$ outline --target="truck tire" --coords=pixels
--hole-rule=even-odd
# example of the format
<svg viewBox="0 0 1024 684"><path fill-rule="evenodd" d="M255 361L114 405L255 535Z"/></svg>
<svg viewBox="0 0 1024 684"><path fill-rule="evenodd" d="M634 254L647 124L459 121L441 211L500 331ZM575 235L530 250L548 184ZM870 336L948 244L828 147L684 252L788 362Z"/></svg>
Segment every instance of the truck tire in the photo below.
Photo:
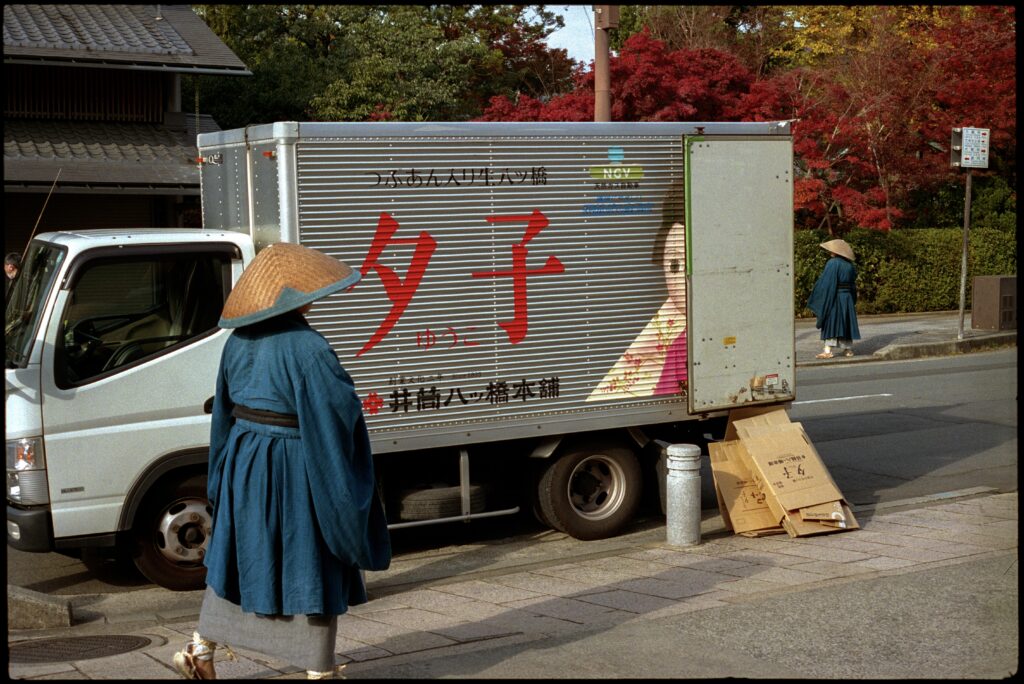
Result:
<svg viewBox="0 0 1024 684"><path fill-rule="evenodd" d="M633 519L641 499L643 478L639 461L631 449L619 445L605 446L591 444L574 447L547 466L538 483L538 500L543 517L556 529L580 540L602 539L616 535Z"/></svg>
<svg viewBox="0 0 1024 684"><path fill-rule="evenodd" d="M205 585L206 569L203 562L212 526L212 508L206 496L206 475L202 474L172 481L146 496L151 502L142 508L137 516L133 530L133 559L137 568L147 579L164 588L177 591L201 590Z"/></svg>
<svg viewBox="0 0 1024 684"><path fill-rule="evenodd" d="M427 488L408 490L401 493L399 519L405 521L419 521L458 516L462 515L461 500L461 490L459 486L433 486ZM485 489L479 485L470 485L470 513L479 513L485 511Z"/></svg>

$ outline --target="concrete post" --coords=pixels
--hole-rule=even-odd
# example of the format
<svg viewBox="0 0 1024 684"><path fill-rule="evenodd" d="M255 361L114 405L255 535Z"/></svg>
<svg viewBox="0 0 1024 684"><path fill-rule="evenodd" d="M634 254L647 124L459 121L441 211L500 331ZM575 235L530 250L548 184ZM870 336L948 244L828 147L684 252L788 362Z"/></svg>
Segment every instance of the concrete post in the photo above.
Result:
<svg viewBox="0 0 1024 684"><path fill-rule="evenodd" d="M667 543L674 546L692 546L700 543L701 507L700 448L690 444L676 444L668 446L666 494L666 523Z"/></svg>

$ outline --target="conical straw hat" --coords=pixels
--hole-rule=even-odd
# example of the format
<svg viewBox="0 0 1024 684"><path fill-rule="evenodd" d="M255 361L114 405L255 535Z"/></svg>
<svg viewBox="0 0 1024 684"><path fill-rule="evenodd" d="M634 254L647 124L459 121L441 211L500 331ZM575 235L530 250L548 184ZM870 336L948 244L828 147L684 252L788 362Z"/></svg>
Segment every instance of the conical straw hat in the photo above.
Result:
<svg viewBox="0 0 1024 684"><path fill-rule="evenodd" d="M355 284L362 274L339 260L307 247L289 243L275 243L263 249L245 270L226 301L219 324L223 328L236 328L262 321L298 308Z"/></svg>
<svg viewBox="0 0 1024 684"><path fill-rule="evenodd" d="M854 252L848 243L841 239L834 239L820 244L820 247L831 253L845 258L851 261L854 261Z"/></svg>

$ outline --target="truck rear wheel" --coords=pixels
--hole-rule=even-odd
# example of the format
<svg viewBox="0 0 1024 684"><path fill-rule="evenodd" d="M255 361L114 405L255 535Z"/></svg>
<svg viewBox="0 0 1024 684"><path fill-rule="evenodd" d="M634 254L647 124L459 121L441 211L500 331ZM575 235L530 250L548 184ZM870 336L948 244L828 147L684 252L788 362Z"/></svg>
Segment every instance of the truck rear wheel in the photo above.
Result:
<svg viewBox="0 0 1024 684"><path fill-rule="evenodd" d="M140 511L133 530L134 546L133 559L137 568L147 579L164 588L180 591L198 590L205 586L206 569L203 563L212 526L212 508L206 497L206 475L197 475L184 479L175 481L152 493L150 504Z"/></svg>
<svg viewBox="0 0 1024 684"><path fill-rule="evenodd" d="M600 539L616 535L633 519L640 502L642 486L642 470L633 450L618 445L602 446L593 443L572 448L548 466L541 476L538 486L538 503L543 516L554 528L580 540Z"/></svg>

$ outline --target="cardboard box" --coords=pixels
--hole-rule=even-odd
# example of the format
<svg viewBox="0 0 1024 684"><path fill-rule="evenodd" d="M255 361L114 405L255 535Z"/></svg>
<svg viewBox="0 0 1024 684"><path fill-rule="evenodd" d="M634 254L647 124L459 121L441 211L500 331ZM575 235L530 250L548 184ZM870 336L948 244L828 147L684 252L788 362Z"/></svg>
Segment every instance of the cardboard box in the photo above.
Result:
<svg viewBox="0 0 1024 684"><path fill-rule="evenodd" d="M747 464L742 443L736 440L709 444L709 455L718 503L725 524L737 534L766 533L778 534L784 531L765 500L765 496L757 486Z"/></svg>
<svg viewBox="0 0 1024 684"><path fill-rule="evenodd" d="M784 409L777 408L731 421L730 425L743 448L735 451L745 463L755 484L764 496L773 519L792 536L804 536L859 528L849 507L800 423L791 423Z"/></svg>

